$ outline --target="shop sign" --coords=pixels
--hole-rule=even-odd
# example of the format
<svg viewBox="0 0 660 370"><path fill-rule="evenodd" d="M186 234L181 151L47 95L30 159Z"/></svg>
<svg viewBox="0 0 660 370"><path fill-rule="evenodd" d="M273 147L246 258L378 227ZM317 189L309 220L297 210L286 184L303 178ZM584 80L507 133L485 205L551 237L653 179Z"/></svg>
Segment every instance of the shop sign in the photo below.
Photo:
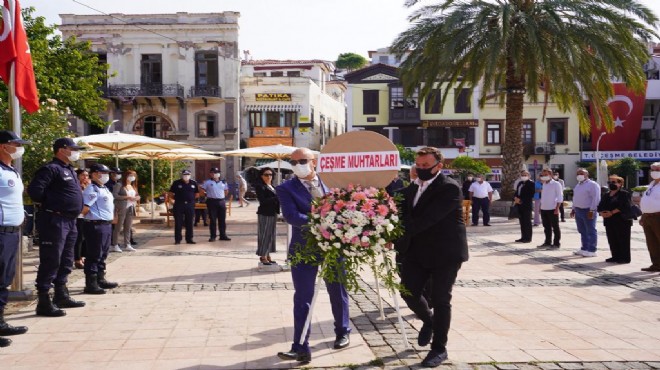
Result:
<svg viewBox="0 0 660 370"><path fill-rule="evenodd" d="M292 101L292 95L289 93L258 93L256 94L255 95L256 101L267 101L271 102L278 101Z"/></svg>

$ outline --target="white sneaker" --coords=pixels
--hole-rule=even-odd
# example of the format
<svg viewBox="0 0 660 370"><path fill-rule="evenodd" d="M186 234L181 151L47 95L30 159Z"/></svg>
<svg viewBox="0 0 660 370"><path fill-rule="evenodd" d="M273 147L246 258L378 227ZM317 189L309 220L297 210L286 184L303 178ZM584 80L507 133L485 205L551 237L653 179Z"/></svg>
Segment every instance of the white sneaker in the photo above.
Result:
<svg viewBox="0 0 660 370"><path fill-rule="evenodd" d="M596 252L584 251L582 253L583 258L584 257L596 257L597 255L597 253Z"/></svg>
<svg viewBox="0 0 660 370"><path fill-rule="evenodd" d="M578 249L574 251L573 254L573 255L582 256L584 251L582 249Z"/></svg>
<svg viewBox="0 0 660 370"><path fill-rule="evenodd" d="M120 247L118 246L120 245L114 245L110 247L109 252L115 252L122 253L122 251Z"/></svg>
<svg viewBox="0 0 660 370"><path fill-rule="evenodd" d="M125 251L132 252L136 251L136 249L135 249L129 244L127 244L124 249Z"/></svg>

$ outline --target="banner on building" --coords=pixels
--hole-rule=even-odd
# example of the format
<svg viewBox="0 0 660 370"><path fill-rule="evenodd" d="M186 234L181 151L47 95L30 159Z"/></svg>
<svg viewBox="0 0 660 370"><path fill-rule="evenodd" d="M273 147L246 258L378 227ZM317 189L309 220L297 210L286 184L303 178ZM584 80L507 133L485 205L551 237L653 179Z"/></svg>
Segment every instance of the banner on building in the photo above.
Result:
<svg viewBox="0 0 660 370"><path fill-rule="evenodd" d="M591 118L592 126L591 130L592 148L596 149L599 138L601 143L597 146L600 151L628 151L635 150L640 132L645 102L645 94L636 95L631 91L622 83L614 83L613 86L615 95L608 100L608 105L613 117L615 123L614 132L605 134L601 139L600 134L606 130L604 128L596 127L593 108Z"/></svg>
<svg viewBox="0 0 660 370"><path fill-rule="evenodd" d="M647 151L598 151L600 161L601 160L619 160L625 158L632 158L636 159L640 161L645 161L652 162L660 160L660 150L649 150ZM596 160L596 152L590 151L586 152L582 152L581 160L587 162Z"/></svg>

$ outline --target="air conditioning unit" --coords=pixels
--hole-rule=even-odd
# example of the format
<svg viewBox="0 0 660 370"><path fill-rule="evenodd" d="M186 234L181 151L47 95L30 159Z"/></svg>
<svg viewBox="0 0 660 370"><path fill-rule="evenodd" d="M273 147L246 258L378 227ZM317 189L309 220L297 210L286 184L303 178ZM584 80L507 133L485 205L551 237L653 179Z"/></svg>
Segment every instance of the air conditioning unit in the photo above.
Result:
<svg viewBox="0 0 660 370"><path fill-rule="evenodd" d="M539 146L535 146L534 150L534 154L550 154L550 148L546 146L541 145Z"/></svg>

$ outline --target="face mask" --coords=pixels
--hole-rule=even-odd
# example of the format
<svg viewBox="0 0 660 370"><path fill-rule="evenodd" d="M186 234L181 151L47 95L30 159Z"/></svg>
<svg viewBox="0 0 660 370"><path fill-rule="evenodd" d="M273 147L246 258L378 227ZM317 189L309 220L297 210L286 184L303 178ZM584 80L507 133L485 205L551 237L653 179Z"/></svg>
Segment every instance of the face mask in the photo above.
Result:
<svg viewBox="0 0 660 370"><path fill-rule="evenodd" d="M554 177L553 175L553 179L557 180L558 178L559 180L559 176L555 175Z"/></svg>
<svg viewBox="0 0 660 370"><path fill-rule="evenodd" d="M617 183L611 182L607 184L609 185L608 186L610 190L617 190L618 188L618 187Z"/></svg>
<svg viewBox="0 0 660 370"><path fill-rule="evenodd" d="M183 181L187 181L186 182L190 180L191 176L192 175L183 175L182 177Z"/></svg>
<svg viewBox="0 0 660 370"><path fill-rule="evenodd" d="M479 178L476 180L480 183L483 183L483 178Z"/></svg>
<svg viewBox="0 0 660 370"><path fill-rule="evenodd" d="M218 179L220 178L220 173L214 173L213 176L213 178L217 180Z"/></svg>
<svg viewBox="0 0 660 370"><path fill-rule="evenodd" d="M311 173L312 171L309 164L299 164L297 165L292 167L292 169L295 175L299 178L304 178L308 177ZM418 171L418 176L419 174L419 168Z"/></svg>
<svg viewBox="0 0 660 370"><path fill-rule="evenodd" d="M116 180L120 180L122 177L122 175L121 174L117 174L115 178Z"/></svg>
<svg viewBox="0 0 660 370"><path fill-rule="evenodd" d="M71 162L75 162L79 160L80 156L80 151L71 151L70 155L66 158Z"/></svg>
<svg viewBox="0 0 660 370"><path fill-rule="evenodd" d="M585 176L583 175L577 175L576 178L578 182L581 182L585 180Z"/></svg>
<svg viewBox="0 0 660 370"><path fill-rule="evenodd" d="M524 182L529 180L529 177L527 176L521 176L521 181L522 181Z"/></svg>
<svg viewBox="0 0 660 370"><path fill-rule="evenodd" d="M545 182L550 180L550 177L548 176L542 176L541 175L540 180Z"/></svg>
<svg viewBox="0 0 660 370"><path fill-rule="evenodd" d="M433 178L435 175L436 174L432 173L432 168L424 169L417 168L417 175L419 179L423 181L427 181Z"/></svg>
<svg viewBox="0 0 660 370"><path fill-rule="evenodd" d="M129 182L131 182L135 181L136 177L135 179L135 176L129 176L128 179Z"/></svg>
<svg viewBox="0 0 660 370"><path fill-rule="evenodd" d="M109 174L101 174L99 178L99 182L103 184L107 183L109 180Z"/></svg>
<svg viewBox="0 0 660 370"><path fill-rule="evenodd" d="M472 181L473 179L473 177L469 176L467 178L468 181Z"/></svg>
<svg viewBox="0 0 660 370"><path fill-rule="evenodd" d="M15 152L9 154L12 160L13 159L17 159L22 157L25 151L25 148L23 147L15 147Z"/></svg>
<svg viewBox="0 0 660 370"><path fill-rule="evenodd" d="M651 171L650 174L651 178L653 178L655 180L660 179L660 171Z"/></svg>

